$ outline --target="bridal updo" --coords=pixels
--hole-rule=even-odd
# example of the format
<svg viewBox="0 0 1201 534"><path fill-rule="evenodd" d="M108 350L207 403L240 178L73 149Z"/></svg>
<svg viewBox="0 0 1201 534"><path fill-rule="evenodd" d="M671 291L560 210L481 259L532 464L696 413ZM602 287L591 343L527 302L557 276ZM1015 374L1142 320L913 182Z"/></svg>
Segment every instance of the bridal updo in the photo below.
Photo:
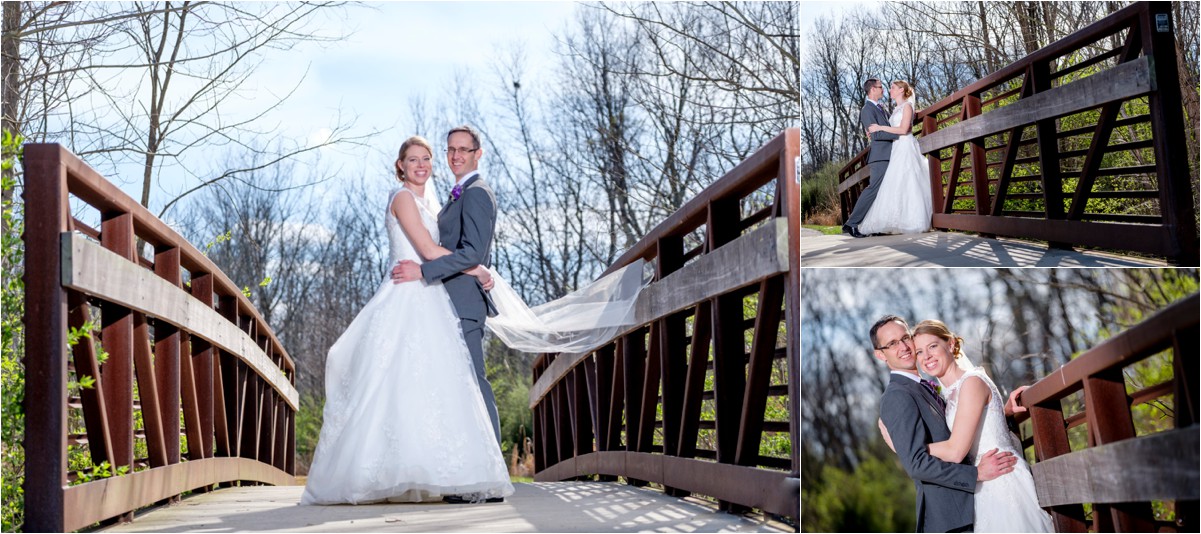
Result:
<svg viewBox="0 0 1201 534"><path fill-rule="evenodd" d="M959 358L963 355L962 350L963 339L950 331L946 324L938 320L924 320L917 324L912 334L915 337L920 334L933 335L947 342L951 347L951 351L955 358Z"/></svg>
<svg viewBox="0 0 1201 534"><path fill-rule="evenodd" d="M914 92L910 84L902 80L898 80L893 82L893 84L898 86L903 89L903 95L906 100L913 96Z"/></svg>
<svg viewBox="0 0 1201 534"><path fill-rule="evenodd" d="M421 136L412 136L404 141L399 149L397 159L394 165L397 179L403 184L405 181L405 176L400 164L403 160L408 149L414 146L419 146L425 148L430 154L432 159L434 152L431 144Z"/></svg>

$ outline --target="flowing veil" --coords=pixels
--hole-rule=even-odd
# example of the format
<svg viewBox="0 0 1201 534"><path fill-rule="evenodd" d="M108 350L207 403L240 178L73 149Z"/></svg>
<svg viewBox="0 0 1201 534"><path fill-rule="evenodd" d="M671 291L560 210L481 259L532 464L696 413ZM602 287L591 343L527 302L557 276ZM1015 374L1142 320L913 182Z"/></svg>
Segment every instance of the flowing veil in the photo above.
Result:
<svg viewBox="0 0 1201 534"><path fill-rule="evenodd" d="M635 321L635 306L638 294L651 280L645 272L645 260L639 259L629 265L605 276L578 290L558 299L530 308L505 280L492 271L495 283L490 293L500 315L488 319L485 324L501 341L511 348L527 352L552 352L583 353L603 344Z"/></svg>

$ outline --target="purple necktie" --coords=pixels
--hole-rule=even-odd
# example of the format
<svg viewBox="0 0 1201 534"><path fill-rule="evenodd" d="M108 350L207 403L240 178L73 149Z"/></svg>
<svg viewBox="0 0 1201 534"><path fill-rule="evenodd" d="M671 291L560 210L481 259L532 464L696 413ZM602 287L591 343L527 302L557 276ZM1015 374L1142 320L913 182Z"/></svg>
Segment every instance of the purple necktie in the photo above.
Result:
<svg viewBox="0 0 1201 534"><path fill-rule="evenodd" d="M879 108L881 112L887 114L886 110L885 109L881 103L877 102L876 104L878 108Z"/></svg>
<svg viewBox="0 0 1201 534"><path fill-rule="evenodd" d="M925 379L921 379L920 382L925 388L937 401L941 409L946 410L945 401L938 393L935 384L931 381Z"/></svg>

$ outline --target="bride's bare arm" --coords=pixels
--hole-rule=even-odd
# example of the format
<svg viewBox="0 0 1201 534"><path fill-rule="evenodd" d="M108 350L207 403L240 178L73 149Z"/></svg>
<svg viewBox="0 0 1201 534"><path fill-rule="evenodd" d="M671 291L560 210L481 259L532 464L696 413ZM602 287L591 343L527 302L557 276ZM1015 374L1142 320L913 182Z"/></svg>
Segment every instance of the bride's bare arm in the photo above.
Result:
<svg viewBox="0 0 1201 534"><path fill-rule="evenodd" d="M912 122L914 111L912 107L908 103L904 103L901 123L896 127L879 124L874 124L868 127L869 134L881 131L901 135L912 133Z"/></svg>
<svg viewBox="0 0 1201 534"><path fill-rule="evenodd" d="M951 436L949 440L929 444L929 454L948 462L959 463L965 458L975 439L978 426L990 397L990 391L986 384L980 379L974 376L966 379L960 388L956 413L952 426Z"/></svg>
<svg viewBox="0 0 1201 534"><path fill-rule="evenodd" d="M396 194L390 208L417 252L425 261L451 254L449 250L436 244L422 222L414 197L409 194ZM478 265L462 272L466 274L477 277L481 283L487 283L491 277L490 273L482 266Z"/></svg>

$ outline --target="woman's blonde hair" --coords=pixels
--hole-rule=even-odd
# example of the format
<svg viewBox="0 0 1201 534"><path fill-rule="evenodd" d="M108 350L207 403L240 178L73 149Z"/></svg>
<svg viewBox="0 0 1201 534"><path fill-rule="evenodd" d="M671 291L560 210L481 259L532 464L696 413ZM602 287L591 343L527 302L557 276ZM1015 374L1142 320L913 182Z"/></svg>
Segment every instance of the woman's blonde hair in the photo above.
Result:
<svg viewBox="0 0 1201 534"><path fill-rule="evenodd" d="M910 84L902 80L898 80L891 83L895 85L902 87L903 91L903 95L905 99L907 99L913 96L914 92Z"/></svg>
<svg viewBox="0 0 1201 534"><path fill-rule="evenodd" d="M913 331L912 336L915 337L920 334L933 335L947 342L952 345L952 355L957 358L962 356L962 349L963 339L950 331L946 324L938 320L931 319L929 320L924 320L917 324Z"/></svg>
<svg viewBox="0 0 1201 534"><path fill-rule="evenodd" d="M399 164L404 158L406 151L413 146L419 146L425 148L430 154L432 158L434 152L430 143L421 136L412 136L404 141L400 147L395 167L396 176L399 181L403 183L405 179L404 173L401 169Z"/></svg>

